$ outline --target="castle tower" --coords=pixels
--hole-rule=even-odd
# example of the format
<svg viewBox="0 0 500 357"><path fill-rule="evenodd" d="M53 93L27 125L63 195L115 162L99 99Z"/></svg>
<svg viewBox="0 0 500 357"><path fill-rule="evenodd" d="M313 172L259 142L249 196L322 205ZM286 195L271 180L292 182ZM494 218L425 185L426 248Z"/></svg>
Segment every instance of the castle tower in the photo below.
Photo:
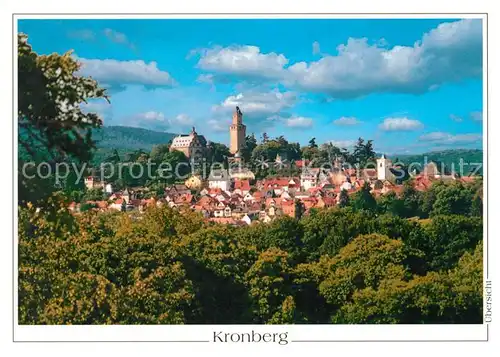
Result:
<svg viewBox="0 0 500 357"><path fill-rule="evenodd" d="M386 158L387 157L383 154L380 158L376 160L377 162L377 179L380 180L389 180L392 176L392 172L391 174L390 169L392 166L392 161Z"/></svg>
<svg viewBox="0 0 500 357"><path fill-rule="evenodd" d="M242 113L237 105L232 118L232 123L230 127L230 152L235 155L243 146L245 142L246 132L246 126L242 122Z"/></svg>

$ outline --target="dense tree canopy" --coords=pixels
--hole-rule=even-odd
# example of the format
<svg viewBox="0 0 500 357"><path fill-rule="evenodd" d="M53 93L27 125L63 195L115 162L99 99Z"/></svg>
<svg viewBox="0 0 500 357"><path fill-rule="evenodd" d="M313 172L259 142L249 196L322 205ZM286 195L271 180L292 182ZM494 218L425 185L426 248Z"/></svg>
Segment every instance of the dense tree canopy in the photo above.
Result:
<svg viewBox="0 0 500 357"><path fill-rule="evenodd" d="M479 323L482 317L482 216L436 215L429 219L409 219L383 212L387 204L368 210L349 206L315 210L300 219L284 217L267 224L235 227L206 223L200 214L163 207L147 209L140 217L126 212L98 213L90 209L76 216L67 212L64 197L54 196L40 212L30 205L19 210L19 321L23 324L140 324L227 323Z"/></svg>

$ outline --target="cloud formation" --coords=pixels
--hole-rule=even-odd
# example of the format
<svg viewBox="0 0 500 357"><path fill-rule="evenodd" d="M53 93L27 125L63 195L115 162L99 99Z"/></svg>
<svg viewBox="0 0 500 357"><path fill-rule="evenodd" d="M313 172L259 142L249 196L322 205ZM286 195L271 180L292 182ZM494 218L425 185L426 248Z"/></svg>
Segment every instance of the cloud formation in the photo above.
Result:
<svg viewBox="0 0 500 357"><path fill-rule="evenodd" d="M274 115L282 114L282 111L293 107L297 101L297 95L293 92L281 92L277 90L272 91L266 92L251 91L234 95L227 97L220 105L216 105L211 109L215 112L221 112L226 113L234 111L235 107L238 106L246 117L257 118L268 117Z"/></svg>
<svg viewBox="0 0 500 357"><path fill-rule="evenodd" d="M386 131L413 131L418 130L423 128L423 124L420 121L406 118L407 117L401 118L387 118L379 125L379 129Z"/></svg>
<svg viewBox="0 0 500 357"><path fill-rule="evenodd" d="M361 121L354 117L340 117L340 118L333 121L333 124L340 126L352 126L357 125L361 123Z"/></svg>
<svg viewBox="0 0 500 357"><path fill-rule="evenodd" d="M231 115L237 105L243 113L245 123L252 130L256 130L271 126L283 121L291 116L287 111L297 103L298 99L296 93L290 91L286 92L282 92L278 90L265 91L267 92L253 91L249 91L230 96L218 105L212 106L212 111L218 122L227 123L224 127L226 128L230 125Z"/></svg>
<svg viewBox="0 0 500 357"><path fill-rule="evenodd" d="M163 112L155 111L149 111L147 112L139 113L123 119L121 124L129 126L146 128L161 131L169 130L175 132L180 132L194 123L191 117L186 114L182 113L174 117L166 117Z"/></svg>
<svg viewBox="0 0 500 357"><path fill-rule="evenodd" d="M389 49L385 42L370 43L367 38L348 38L347 43L337 46L337 55L326 55L317 61L291 64L284 54L270 53L262 53L258 46L249 46L215 47L199 51L200 57L198 65L202 69L225 75L232 75L241 78L258 78L264 81L277 80L286 85L312 92L323 93L335 98L354 98L373 93L423 93L447 82L454 82L473 77L479 78L482 74L482 22L477 19L466 19L443 23L425 34L412 46L395 46Z"/></svg>
<svg viewBox="0 0 500 357"><path fill-rule="evenodd" d="M218 119L220 120L214 119L210 119L207 123L212 131L221 133L222 132L228 132L231 121L228 119Z"/></svg>
<svg viewBox="0 0 500 357"><path fill-rule="evenodd" d="M92 100L87 103L81 103L80 106L81 111L85 113L95 113L99 115L105 124L109 124L108 122L112 120L113 116L112 105L105 100Z"/></svg>
<svg viewBox="0 0 500 357"><path fill-rule="evenodd" d="M93 59L77 58L82 65L79 74L83 76L90 76L100 82L106 83L111 86L115 85L141 85L153 87L169 87L173 86L177 83L168 72L160 70L155 62L146 63L142 60L120 61L112 59Z"/></svg>
<svg viewBox="0 0 500 357"><path fill-rule="evenodd" d="M202 70L213 71L224 74L237 75L244 77L253 77L271 79L280 79L283 75L283 67L288 64L288 60L283 54L269 53L265 54L261 53L259 47L244 45L246 46L217 47L199 50L200 58L198 65Z"/></svg>
<svg viewBox="0 0 500 357"><path fill-rule="evenodd" d="M432 132L420 136L418 141L432 143L438 145L466 144L476 143L482 140L482 135L476 133L460 134L454 135L449 133L443 132Z"/></svg>
<svg viewBox="0 0 500 357"><path fill-rule="evenodd" d="M285 126L289 127L290 128L296 128L298 129L309 128L313 126L313 120L312 118L297 116L299 117L292 117L284 119L283 118Z"/></svg>

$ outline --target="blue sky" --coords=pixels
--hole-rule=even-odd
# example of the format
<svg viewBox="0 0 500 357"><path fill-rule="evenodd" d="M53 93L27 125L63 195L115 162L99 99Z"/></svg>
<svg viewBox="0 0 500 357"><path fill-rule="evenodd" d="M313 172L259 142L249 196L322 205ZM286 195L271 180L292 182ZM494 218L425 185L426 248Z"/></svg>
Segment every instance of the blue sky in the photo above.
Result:
<svg viewBox="0 0 500 357"><path fill-rule="evenodd" d="M318 143L330 142L347 148L358 136L373 140L376 151L401 154L451 148L480 148L482 144L482 20L440 19L408 19L376 20L360 19L216 20L142 20L122 19L118 20L19 20L18 31L28 33L30 43L39 54L62 53L70 50L82 64L81 74L95 77L110 92L111 104L92 102L84 110L100 112L106 125L127 125L177 133L188 132L193 125L210 140L228 144L231 114L237 104L241 107L248 133L254 132L259 139L264 131L271 137L283 135L289 140L305 144L314 136Z"/></svg>

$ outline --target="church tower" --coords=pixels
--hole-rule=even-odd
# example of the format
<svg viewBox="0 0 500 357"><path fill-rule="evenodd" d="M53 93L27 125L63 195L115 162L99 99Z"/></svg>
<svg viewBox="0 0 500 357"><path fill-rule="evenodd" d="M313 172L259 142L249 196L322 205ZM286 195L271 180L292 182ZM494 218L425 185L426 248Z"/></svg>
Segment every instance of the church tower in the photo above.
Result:
<svg viewBox="0 0 500 357"><path fill-rule="evenodd" d="M380 158L376 160L377 162L377 179L380 180L388 180L392 178L392 174L390 170L392 166L392 161L386 158L385 154L383 154Z"/></svg>
<svg viewBox="0 0 500 357"><path fill-rule="evenodd" d="M241 149L245 142L246 134L246 127L242 121L242 113L237 105L232 118L232 123L230 127L230 153L235 154Z"/></svg>

